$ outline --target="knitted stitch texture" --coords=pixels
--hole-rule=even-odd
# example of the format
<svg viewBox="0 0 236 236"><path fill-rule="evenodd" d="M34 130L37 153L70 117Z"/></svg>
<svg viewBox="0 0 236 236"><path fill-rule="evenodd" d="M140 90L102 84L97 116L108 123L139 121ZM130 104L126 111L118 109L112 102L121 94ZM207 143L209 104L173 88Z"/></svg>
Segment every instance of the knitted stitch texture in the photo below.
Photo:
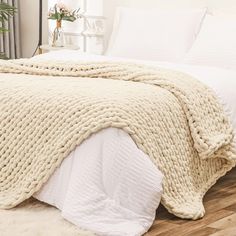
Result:
<svg viewBox="0 0 236 236"><path fill-rule="evenodd" d="M204 209L202 199L207 190L223 175L235 165L236 155L233 142L233 130L231 125L216 97L210 89L190 76L179 72L162 69L154 69L139 65L109 62L83 63L77 64L49 62L33 62L29 60L16 60L14 61L0 61L0 207L5 209L14 207L38 191L64 159L73 150L92 134L108 127L120 128L129 133L139 148L146 153L162 172L165 177L163 185L164 190L162 201L168 211L182 218L196 219L204 216Z"/></svg>

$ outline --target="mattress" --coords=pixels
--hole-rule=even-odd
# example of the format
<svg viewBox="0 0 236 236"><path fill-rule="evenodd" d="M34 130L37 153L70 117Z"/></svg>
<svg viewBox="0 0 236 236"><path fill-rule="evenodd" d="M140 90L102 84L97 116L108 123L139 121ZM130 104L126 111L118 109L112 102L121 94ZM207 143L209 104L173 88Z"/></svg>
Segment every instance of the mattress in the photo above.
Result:
<svg viewBox="0 0 236 236"><path fill-rule="evenodd" d="M84 142L66 158L50 179L34 197L56 207L61 210L62 216L66 219L80 227L91 230L99 235L141 235L149 229L155 218L155 213L160 201L162 190L161 183L163 178L160 172L147 157L146 154L139 150L129 135L121 130L113 128L108 128L92 136ZM153 66L163 67L187 73L204 83L215 91L230 117L235 130L236 130L236 95L235 91L236 85L236 72L234 71L208 67L145 61L128 60L128 61ZM34 57L32 60L47 60L84 61L88 60L97 61L127 61L127 59L82 54L75 51L67 51L63 50ZM131 166L131 161L136 160Z"/></svg>

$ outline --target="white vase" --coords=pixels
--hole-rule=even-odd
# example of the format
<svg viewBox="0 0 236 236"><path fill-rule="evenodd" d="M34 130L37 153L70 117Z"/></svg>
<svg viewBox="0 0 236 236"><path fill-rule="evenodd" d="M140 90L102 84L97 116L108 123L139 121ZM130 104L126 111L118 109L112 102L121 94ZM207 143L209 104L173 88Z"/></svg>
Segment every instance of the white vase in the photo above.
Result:
<svg viewBox="0 0 236 236"><path fill-rule="evenodd" d="M64 47L65 45L64 46L65 42L64 33L61 25L61 21L57 21L57 25L53 33L53 37L52 46L55 47Z"/></svg>

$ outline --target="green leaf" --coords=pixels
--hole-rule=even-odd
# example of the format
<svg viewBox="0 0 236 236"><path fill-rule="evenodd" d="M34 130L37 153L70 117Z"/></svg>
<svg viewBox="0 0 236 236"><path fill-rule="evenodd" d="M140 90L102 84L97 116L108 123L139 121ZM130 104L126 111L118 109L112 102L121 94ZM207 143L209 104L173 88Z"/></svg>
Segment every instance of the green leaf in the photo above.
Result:
<svg viewBox="0 0 236 236"><path fill-rule="evenodd" d="M5 55L5 54L0 52L0 59L7 60L8 59Z"/></svg>
<svg viewBox="0 0 236 236"><path fill-rule="evenodd" d="M76 20L76 17L72 16L64 16L63 20L73 22Z"/></svg>
<svg viewBox="0 0 236 236"><path fill-rule="evenodd" d="M0 33L4 33L9 31L9 30L2 27L0 27Z"/></svg>
<svg viewBox="0 0 236 236"><path fill-rule="evenodd" d="M5 21L6 23L9 19L9 18L14 16L14 15L17 11L18 10L14 7L6 3L2 3L1 1L0 6L0 23L4 24ZM2 27L0 29L0 33L4 33L4 32L8 31L8 30Z"/></svg>

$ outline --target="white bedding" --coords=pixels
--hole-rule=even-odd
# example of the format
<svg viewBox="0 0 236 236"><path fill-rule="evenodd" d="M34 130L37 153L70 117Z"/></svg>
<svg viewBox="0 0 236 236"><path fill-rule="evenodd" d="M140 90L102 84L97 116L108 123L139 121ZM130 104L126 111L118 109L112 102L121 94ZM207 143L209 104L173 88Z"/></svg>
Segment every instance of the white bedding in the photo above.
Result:
<svg viewBox="0 0 236 236"><path fill-rule="evenodd" d="M99 235L127 235L132 236L141 235L147 231L151 225L155 217L155 211L158 207L161 195L161 187L162 175L144 153L138 149L132 139L123 131L118 129L110 128L102 131L92 136L88 139L66 158L63 163L35 197L40 200L55 206L62 211L62 216L80 227L88 229L93 231ZM160 66L188 73L195 77L213 89L218 95L224 105L226 110L230 113L230 117L236 131L236 72L216 68L164 63L157 62L139 61L141 63L156 66ZM52 59L61 60L82 61L90 60L94 61L115 60L121 61L121 58L114 58L82 54L75 51L59 51L34 57L33 60L48 60Z"/></svg>

